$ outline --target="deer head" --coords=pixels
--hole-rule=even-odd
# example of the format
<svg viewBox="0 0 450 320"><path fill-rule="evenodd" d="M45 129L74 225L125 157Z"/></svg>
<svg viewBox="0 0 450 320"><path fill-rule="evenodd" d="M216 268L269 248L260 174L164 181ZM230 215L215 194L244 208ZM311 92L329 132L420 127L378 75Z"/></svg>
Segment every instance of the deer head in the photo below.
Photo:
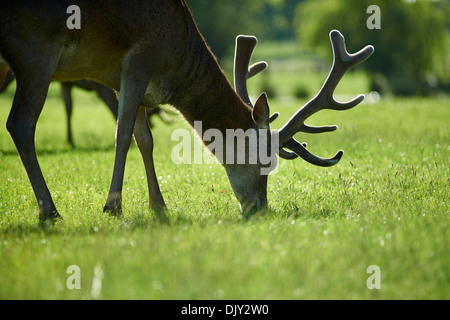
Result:
<svg viewBox="0 0 450 320"><path fill-rule="evenodd" d="M273 143L267 145L268 153L276 152L282 159L293 160L300 157L313 165L327 167L338 164L344 153L341 149L335 156L329 159L318 157L306 149L306 144L299 143L294 137L295 133L302 132L315 134L325 132L335 131L338 126L327 126L315 127L305 124L305 120L322 109L345 110L353 108L364 100L364 95L359 96L350 102L342 103L336 101L333 96L334 90L347 70L359 63L365 61L374 51L373 46L368 46L354 54L349 54L346 49L344 37L338 30L332 30L329 35L332 46L334 58L333 65L327 79L318 94L296 112L288 122L278 131L270 132L270 124L279 116L278 112L269 117L269 107L266 94L261 94L254 106L249 97L246 80L267 68L267 62L259 62L249 67L250 58L257 42L256 37L238 36L236 43L235 66L235 88L240 97L252 108L252 114L255 130L265 129L272 138L267 140ZM263 175L240 184L235 182L227 169L231 183L238 199L242 202L240 194L246 193L240 189L251 188L258 190L251 196L247 195L244 209L251 213L267 205L266 189L267 183L267 175ZM242 178L250 176L235 169ZM252 171L253 177L257 174ZM274 135L276 143L273 142ZM243 168L240 170L248 170Z"/></svg>
<svg viewBox="0 0 450 320"><path fill-rule="evenodd" d="M238 164L233 160L231 165L227 160L224 164L231 186L238 200L245 215L249 216L257 211L264 210L267 206L267 178L269 173L276 165L276 158L275 154L270 154L271 148L271 136L269 120L269 108L266 95L262 94L258 99L254 105L251 101L247 92L246 80L250 78L267 68L267 62L259 62L249 67L250 58L257 43L257 38L250 36L238 36L236 40L235 65L235 85L236 91L242 99L251 109L252 122L251 129L247 132L254 133L253 139L249 138L244 150L238 150L233 146L231 146L234 154L239 154L248 157L248 161L243 165ZM250 161L250 156L255 156L253 162ZM230 146L226 146L227 153L229 153Z"/></svg>

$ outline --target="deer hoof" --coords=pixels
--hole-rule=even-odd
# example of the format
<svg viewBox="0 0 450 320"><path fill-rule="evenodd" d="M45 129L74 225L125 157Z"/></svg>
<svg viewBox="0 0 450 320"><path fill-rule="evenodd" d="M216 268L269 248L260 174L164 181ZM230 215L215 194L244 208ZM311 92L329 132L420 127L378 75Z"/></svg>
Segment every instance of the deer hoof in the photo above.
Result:
<svg viewBox="0 0 450 320"><path fill-rule="evenodd" d="M121 217L123 214L121 206L111 206L107 204L104 207L103 211L104 213L108 213L110 216L117 217Z"/></svg>
<svg viewBox="0 0 450 320"><path fill-rule="evenodd" d="M59 220L63 220L62 216L56 211L53 211L49 213L40 212L39 217L40 224L41 223L48 224L46 223L53 224Z"/></svg>

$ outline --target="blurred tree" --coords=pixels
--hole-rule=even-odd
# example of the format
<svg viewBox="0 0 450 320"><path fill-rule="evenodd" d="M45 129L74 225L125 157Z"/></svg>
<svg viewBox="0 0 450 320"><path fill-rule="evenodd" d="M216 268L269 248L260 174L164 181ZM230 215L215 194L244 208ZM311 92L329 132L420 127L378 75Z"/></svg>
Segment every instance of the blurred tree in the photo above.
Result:
<svg viewBox="0 0 450 320"><path fill-rule="evenodd" d="M295 9L303 0L196 0L186 0L193 14L199 29L204 36L208 44L219 59L231 54L233 51L235 37L239 34L251 34L256 36L260 39L280 40L281 39L295 39L295 34L293 24Z"/></svg>
<svg viewBox="0 0 450 320"><path fill-rule="evenodd" d="M234 46L234 42L237 35L249 33L258 36L262 29L262 22L259 18L261 12L262 4L261 0L231 0L227 1L219 0L186 0L192 12L198 27L216 56L220 59L231 53Z"/></svg>
<svg viewBox="0 0 450 320"><path fill-rule="evenodd" d="M383 76L385 82L395 78L400 84L405 82L401 79L408 79L420 83L428 73L442 74L445 56L446 16L446 10L441 9L448 6L448 1L442 1L433 2L416 0L348 0L344 1L326 0L308 0L296 7L295 24L299 40L309 46L314 46L330 53L330 45L327 35L331 29L339 29L348 40L348 52L354 51L368 44L375 45L375 54L361 66L373 76L373 80ZM366 11L370 5L377 5L381 11L381 29L369 29L366 24L370 16Z"/></svg>
<svg viewBox="0 0 450 320"><path fill-rule="evenodd" d="M263 0L262 13L265 22L264 27L264 35L271 40L295 39L295 29L293 24L295 12L295 8L305 0Z"/></svg>

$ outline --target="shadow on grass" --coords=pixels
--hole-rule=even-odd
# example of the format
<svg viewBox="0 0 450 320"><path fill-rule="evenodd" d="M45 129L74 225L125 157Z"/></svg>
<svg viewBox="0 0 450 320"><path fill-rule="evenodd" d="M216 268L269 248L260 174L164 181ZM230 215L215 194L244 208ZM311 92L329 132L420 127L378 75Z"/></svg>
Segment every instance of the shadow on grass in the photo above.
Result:
<svg viewBox="0 0 450 320"><path fill-rule="evenodd" d="M93 145L81 146L78 147L76 146L73 148L67 145L66 147L48 149L42 148L37 148L35 153L39 156L52 155L56 155L56 154L60 155L69 154L75 152L82 153L105 152L110 152L115 150L115 144L96 145L92 144ZM0 154L4 156L13 156L18 155L17 149L11 149L9 150L0 150ZM133 143L132 145L129 147L133 147Z"/></svg>
<svg viewBox="0 0 450 320"><path fill-rule="evenodd" d="M304 214L297 211L289 213L281 212L271 208L264 214L255 214L247 218L238 210L229 211L222 213L212 214L204 213L182 212L175 210L166 210L167 221L162 220L152 209L148 208L125 212L122 216L112 216L99 210L98 214L89 213L77 215L66 213L63 218L50 222L40 222L36 214L10 223L3 221L0 233L6 235L8 234L16 236L33 235L67 235L74 234L78 235L97 234L115 234L123 232L148 231L164 229L178 229L189 228L193 226L204 228L216 225L230 226L231 225L251 225L266 222L296 218L305 217ZM322 218L317 216L318 219Z"/></svg>

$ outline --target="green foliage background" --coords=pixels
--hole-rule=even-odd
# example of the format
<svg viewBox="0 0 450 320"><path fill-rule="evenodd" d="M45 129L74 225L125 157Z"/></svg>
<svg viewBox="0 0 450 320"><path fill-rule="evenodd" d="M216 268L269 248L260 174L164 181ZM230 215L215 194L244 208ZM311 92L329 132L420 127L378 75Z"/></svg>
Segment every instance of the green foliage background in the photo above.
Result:
<svg viewBox="0 0 450 320"><path fill-rule="evenodd" d="M422 77L428 72L434 72L442 75L444 59L446 30L446 17L448 20L448 7L443 3L434 3L430 1L419 1L411 2L400 0L352 0L342 1L323 0L319 1L306 1L297 8L295 25L298 31L299 39L306 44L328 49L329 44L323 35L328 33L332 29L338 29L351 40L351 48L359 48L371 43L376 49L376 53L362 66L371 73L380 73L387 75L403 74L416 77ZM368 30L366 23L369 16L366 12L367 8L372 5L377 5L380 9L381 29Z"/></svg>
<svg viewBox="0 0 450 320"><path fill-rule="evenodd" d="M347 39L351 39L348 48L350 52L371 43L376 49L375 54L361 68L369 72L372 89L384 93L406 95L427 95L450 91L450 1L358 0L262 0L222 1L188 0L199 27L213 51L221 61L232 55L234 40L237 34L251 34L256 36L262 41L283 41L296 39L298 47L330 59L329 41L327 36L330 30L339 29ZM371 4L380 7L381 29L368 30L366 23L371 14L366 11Z"/></svg>
<svg viewBox="0 0 450 320"><path fill-rule="evenodd" d="M239 34L251 34L265 40L279 40L292 39L296 36L293 24L295 9L302 1L296 0L231 0L227 1L205 0L187 0L199 28L214 52L220 59L231 53L233 49L235 37Z"/></svg>

